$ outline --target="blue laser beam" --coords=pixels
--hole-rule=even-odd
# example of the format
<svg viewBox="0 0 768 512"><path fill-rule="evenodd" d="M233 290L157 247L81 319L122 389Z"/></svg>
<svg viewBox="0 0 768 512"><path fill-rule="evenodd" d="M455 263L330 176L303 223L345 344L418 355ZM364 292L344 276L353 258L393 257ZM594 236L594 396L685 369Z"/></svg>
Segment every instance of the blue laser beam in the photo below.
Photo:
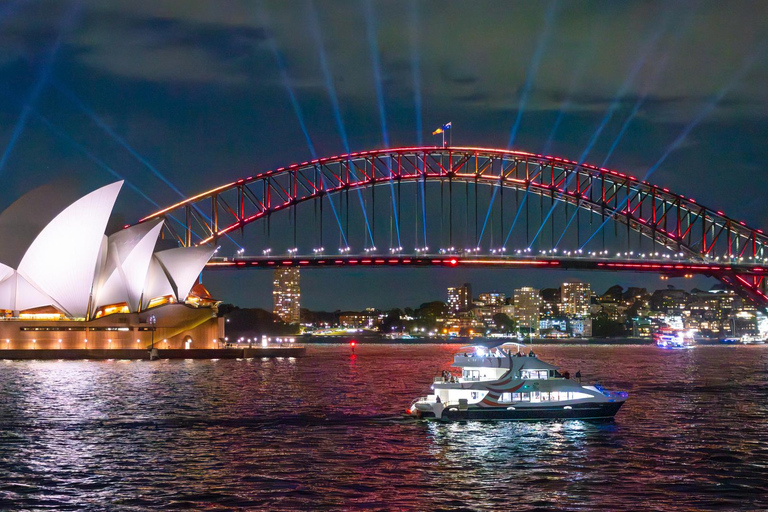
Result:
<svg viewBox="0 0 768 512"><path fill-rule="evenodd" d="M23 107L20 115L15 126L10 139L0 159L0 174L3 170L25 127L30 114L34 106L44 87L48 81L53 67L55 58L61 46L63 39L65 33L74 20L76 5L66 14L56 39L50 50L42 63L40 72Z"/></svg>
<svg viewBox="0 0 768 512"><path fill-rule="evenodd" d="M422 221L423 232L424 240L424 248L428 247L427 238L427 231L426 224L427 220L426 215L426 182L422 180L421 184L422 185L418 187L419 189L421 199Z"/></svg>
<svg viewBox="0 0 768 512"><path fill-rule="evenodd" d="M57 81L52 79L51 83L55 89L59 91L81 110L89 118L115 141L148 169L159 179L178 195L185 200L187 196L168 179L145 158L128 143L124 138L119 135L77 96Z"/></svg>
<svg viewBox="0 0 768 512"><path fill-rule="evenodd" d="M350 147L346 131L342 117L337 94L333 80L324 45L317 13L313 1L308 2L310 32L313 38L318 52L318 56L325 85L332 107L335 122L345 150L345 154L351 154ZM365 223L371 246L375 243L361 191L358 187L356 191L359 202ZM350 165L350 170L357 180L356 176Z"/></svg>
<svg viewBox="0 0 768 512"><path fill-rule="evenodd" d="M158 178L163 182L183 199L187 199L187 196L171 182L145 158L140 154L123 138L116 133L74 94L62 85L53 79L50 79L50 83L73 103L116 142L126 150L136 159L146 167ZM190 206L207 221L211 223L211 218L194 205ZM239 248L243 247L228 234L225 235Z"/></svg>
<svg viewBox="0 0 768 512"><path fill-rule="evenodd" d="M309 134L301 107L296 96L295 91L287 70L287 66L283 57L277 46L274 35L270 34L267 38L267 43L274 58L279 71L282 83L288 95L291 104L307 144L308 148L313 159L317 159L317 154L313 143ZM265 26L271 26L271 21L264 8L257 8L257 15L261 24Z"/></svg>
<svg viewBox="0 0 768 512"><path fill-rule="evenodd" d="M743 78L751 69L760 56L765 52L767 40L765 40L758 50L754 52L744 60L740 68L729 82L708 102L703 107L694 118L685 126L681 132L667 148L660 158L647 171L643 179L644 182L651 176L666 159L670 154L680 147L690 133L717 105ZM612 219L612 215L606 218L581 247L582 250L607 224ZM617 212L621 210L627 202L626 196L615 210Z"/></svg>
<svg viewBox="0 0 768 512"><path fill-rule="evenodd" d="M580 199L577 204L574 212L571 216L564 229L553 248L557 248L565 235L568 229L577 216L582 203Z"/></svg>
<svg viewBox="0 0 768 512"><path fill-rule="evenodd" d="M346 154L351 153L348 138L342 117L337 94L325 49L322 35L314 2L310 1L308 4L309 10L310 32L314 40L318 53L318 57L325 85L332 107L334 118L339 135L341 138Z"/></svg>
<svg viewBox="0 0 768 512"><path fill-rule="evenodd" d="M414 93L414 105L416 120L416 135L417 145L421 146L423 143L423 130L422 107L420 56L420 50L418 29L419 21L419 3L415 0L411 0L409 21L411 49L411 70ZM421 206L422 222L424 241L424 247L428 246L427 240L426 217L426 183L421 186L417 185L421 199Z"/></svg>
<svg viewBox="0 0 768 512"><path fill-rule="evenodd" d="M479 247L481 242L488 222L492 209L493 204L498 191L499 186L494 186L493 192L485 218L481 232L477 242Z"/></svg>
<svg viewBox="0 0 768 512"><path fill-rule="evenodd" d="M383 87L383 82L381 74L380 52L378 44L373 6L371 0L365 0L364 4L366 21L366 30L370 53L371 53L375 87L383 141L385 148L389 148L390 144L386 118L386 112ZM398 243L398 247L402 246L400 235L399 224L394 186L392 180L388 180L391 194L392 209L397 236ZM388 166L391 171L391 161L388 159Z"/></svg>
<svg viewBox="0 0 768 512"><path fill-rule="evenodd" d="M6 18L12 16L18 9L23 4L28 3L28 0L20 1L22 0L15 0L5 3L4 5L0 5L0 21L2 21Z"/></svg>
<svg viewBox="0 0 768 512"><path fill-rule="evenodd" d="M32 110L30 114L56 136L60 138L76 149L97 166L114 177L125 182L125 184L148 202L158 208L162 208L159 204L148 196L144 191L139 188L125 177L113 169L90 151L84 146L75 140L65 132L57 127L47 118L35 110ZM1 92L13 101L18 101L5 91ZM169 215L169 217L177 223L183 226L184 224L174 217Z"/></svg>
<svg viewBox="0 0 768 512"><path fill-rule="evenodd" d="M591 35L589 49L579 60L575 71L572 76L565 99L561 102L558 113L547 140L542 151L544 155L548 154L554 141L557 131L573 101L572 97L576 89L582 81L588 67L589 57L594 56L594 51L597 41L597 31L592 30Z"/></svg>
<svg viewBox="0 0 768 512"><path fill-rule="evenodd" d="M537 73L546 44L549 37L551 26L555 17L557 3L551 0L545 16L544 27L538 37L534 53L526 73L526 77L518 106L516 118L511 130L507 148L508 150L513 146L521 121L522 117L533 82Z"/></svg>
<svg viewBox="0 0 768 512"><path fill-rule="evenodd" d="M517 211L512 224L511 225L502 247L506 247L508 241L518 220L522 210L526 202L530 188L530 181L527 186L524 194L523 199L518 207Z"/></svg>
<svg viewBox="0 0 768 512"><path fill-rule="evenodd" d="M293 109L308 146L308 148L313 159L317 159L317 154L313 143L309 134L301 106L298 100L284 59L276 44L274 36L268 38L268 44L278 67L283 85L289 97ZM329 196L329 201L334 217L336 221L345 245L348 246L347 238L333 200ZM256 10L262 24L268 26L270 25L270 20L264 8ZM326 190L324 176L321 170L318 170L320 176L323 189Z"/></svg>
<svg viewBox="0 0 768 512"><path fill-rule="evenodd" d="M653 33L651 38L646 43L643 47L639 56L634 63L627 77L626 77L608 109L604 115L597 129L593 134L579 158L578 163L574 169L576 171L581 167L613 115L620 105L622 100L629 88L644 65L652 49L665 30L671 19L671 13L667 10L664 20ZM547 222L560 202L556 200L551 206L530 243L528 247L530 249L533 245L543 230ZM565 190L577 173L573 172L568 178L564 186ZM558 198L562 194L557 194Z"/></svg>
<svg viewBox="0 0 768 512"><path fill-rule="evenodd" d="M683 35L692 24L693 16L689 15L684 26L677 28L673 33L673 40L667 47L663 56L658 62L645 86L643 92L638 97L629 115L624 122L620 130L614 139L600 167L605 167L610 158L625 134L630 124L633 120L646 100L652 89L655 87L668 63L671 50L669 48L675 48L679 43Z"/></svg>
<svg viewBox="0 0 768 512"><path fill-rule="evenodd" d="M114 177L125 182L130 188L152 205L160 209L161 206L135 185L96 156L84 146L75 140L66 133L58 128L47 118L35 111L32 111L31 114L50 131L76 149L92 162L105 171Z"/></svg>
<svg viewBox="0 0 768 512"><path fill-rule="evenodd" d="M365 0L364 2L366 25L366 33L371 56L377 102L384 147L389 149L390 145L386 117L386 112L382 82L380 59L373 8L371 0Z"/></svg>
<svg viewBox="0 0 768 512"><path fill-rule="evenodd" d="M416 137L417 145L421 146L423 142L422 100L421 91L420 49L418 29L419 23L419 4L416 0L411 0L410 5L409 27L410 41L411 71L412 81L414 93L414 103L416 127Z"/></svg>
<svg viewBox="0 0 768 512"><path fill-rule="evenodd" d="M668 147L659 159L647 170L644 180L646 180L659 168L669 155L681 146L690 133L718 104L743 78L751 69L759 58L765 52L767 39L760 46L758 50L754 52L744 60L743 64L730 81L705 105L694 119L688 124Z"/></svg>

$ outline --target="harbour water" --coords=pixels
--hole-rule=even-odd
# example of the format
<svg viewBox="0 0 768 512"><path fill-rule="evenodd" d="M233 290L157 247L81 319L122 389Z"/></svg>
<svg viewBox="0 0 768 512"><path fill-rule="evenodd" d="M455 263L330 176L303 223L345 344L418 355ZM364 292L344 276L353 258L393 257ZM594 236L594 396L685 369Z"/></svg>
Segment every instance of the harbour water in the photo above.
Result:
<svg viewBox="0 0 768 512"><path fill-rule="evenodd" d="M0 509L54 509L259 508L273 510L309 510L321 508L523 510L546 509L591 510L727 510L768 508L768 346L711 346L667 352L652 346L536 346L540 357L611 389L630 391L630 397L613 422L427 423L405 418L403 412L412 399L427 393L433 376L449 368L456 345L358 345L353 356L348 345L309 346L307 357L239 360L87 361L0 361Z"/></svg>

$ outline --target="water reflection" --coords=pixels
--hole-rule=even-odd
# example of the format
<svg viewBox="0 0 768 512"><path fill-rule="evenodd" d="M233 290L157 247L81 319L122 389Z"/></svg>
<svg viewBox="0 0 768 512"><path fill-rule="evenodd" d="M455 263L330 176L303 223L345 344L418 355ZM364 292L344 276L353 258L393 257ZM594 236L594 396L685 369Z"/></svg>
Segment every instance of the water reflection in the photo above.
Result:
<svg viewBox="0 0 768 512"><path fill-rule="evenodd" d="M767 349L706 347L689 351L659 351L652 347L537 347L542 358L612 388L629 389L630 400L613 422L427 423L403 418L401 410L430 387L432 377L449 366L454 346L357 346L353 358L347 345L311 349L310 357L211 361L7 362L0 369L0 508L99 508L110 502L115 508L201 507L295 509L366 507L388 509L454 509L495 510L515 508L570 509L759 509L768 507L764 462L768 456L768 383L766 376Z"/></svg>

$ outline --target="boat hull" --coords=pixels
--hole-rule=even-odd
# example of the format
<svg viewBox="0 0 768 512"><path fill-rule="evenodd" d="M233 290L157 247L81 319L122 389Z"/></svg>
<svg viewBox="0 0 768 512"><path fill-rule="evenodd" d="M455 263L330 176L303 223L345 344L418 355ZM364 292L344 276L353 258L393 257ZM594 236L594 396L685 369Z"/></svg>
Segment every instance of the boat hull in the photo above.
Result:
<svg viewBox="0 0 768 512"><path fill-rule="evenodd" d="M442 421L493 420L520 421L528 421L558 419L596 419L601 420L612 419L624 403L623 401L593 403L575 404L566 409L562 406L517 406L513 409L502 407L470 407L463 411L454 407L450 407L443 411L440 418L436 418L433 412L420 412L420 418Z"/></svg>

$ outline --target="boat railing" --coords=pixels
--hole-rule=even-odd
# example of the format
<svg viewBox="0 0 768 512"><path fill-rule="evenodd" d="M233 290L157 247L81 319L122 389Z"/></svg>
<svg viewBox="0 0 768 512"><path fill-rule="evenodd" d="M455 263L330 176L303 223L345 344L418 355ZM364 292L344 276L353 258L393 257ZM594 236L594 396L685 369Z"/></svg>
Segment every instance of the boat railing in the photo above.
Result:
<svg viewBox="0 0 768 512"><path fill-rule="evenodd" d="M598 391L604 395L610 398L628 398L628 393L623 391L610 391L605 389L604 387L597 383L595 383L593 387Z"/></svg>
<svg viewBox="0 0 768 512"><path fill-rule="evenodd" d="M411 402L410 407L411 407L418 403L423 403L428 402L430 401L429 396L423 396L415 399Z"/></svg>

